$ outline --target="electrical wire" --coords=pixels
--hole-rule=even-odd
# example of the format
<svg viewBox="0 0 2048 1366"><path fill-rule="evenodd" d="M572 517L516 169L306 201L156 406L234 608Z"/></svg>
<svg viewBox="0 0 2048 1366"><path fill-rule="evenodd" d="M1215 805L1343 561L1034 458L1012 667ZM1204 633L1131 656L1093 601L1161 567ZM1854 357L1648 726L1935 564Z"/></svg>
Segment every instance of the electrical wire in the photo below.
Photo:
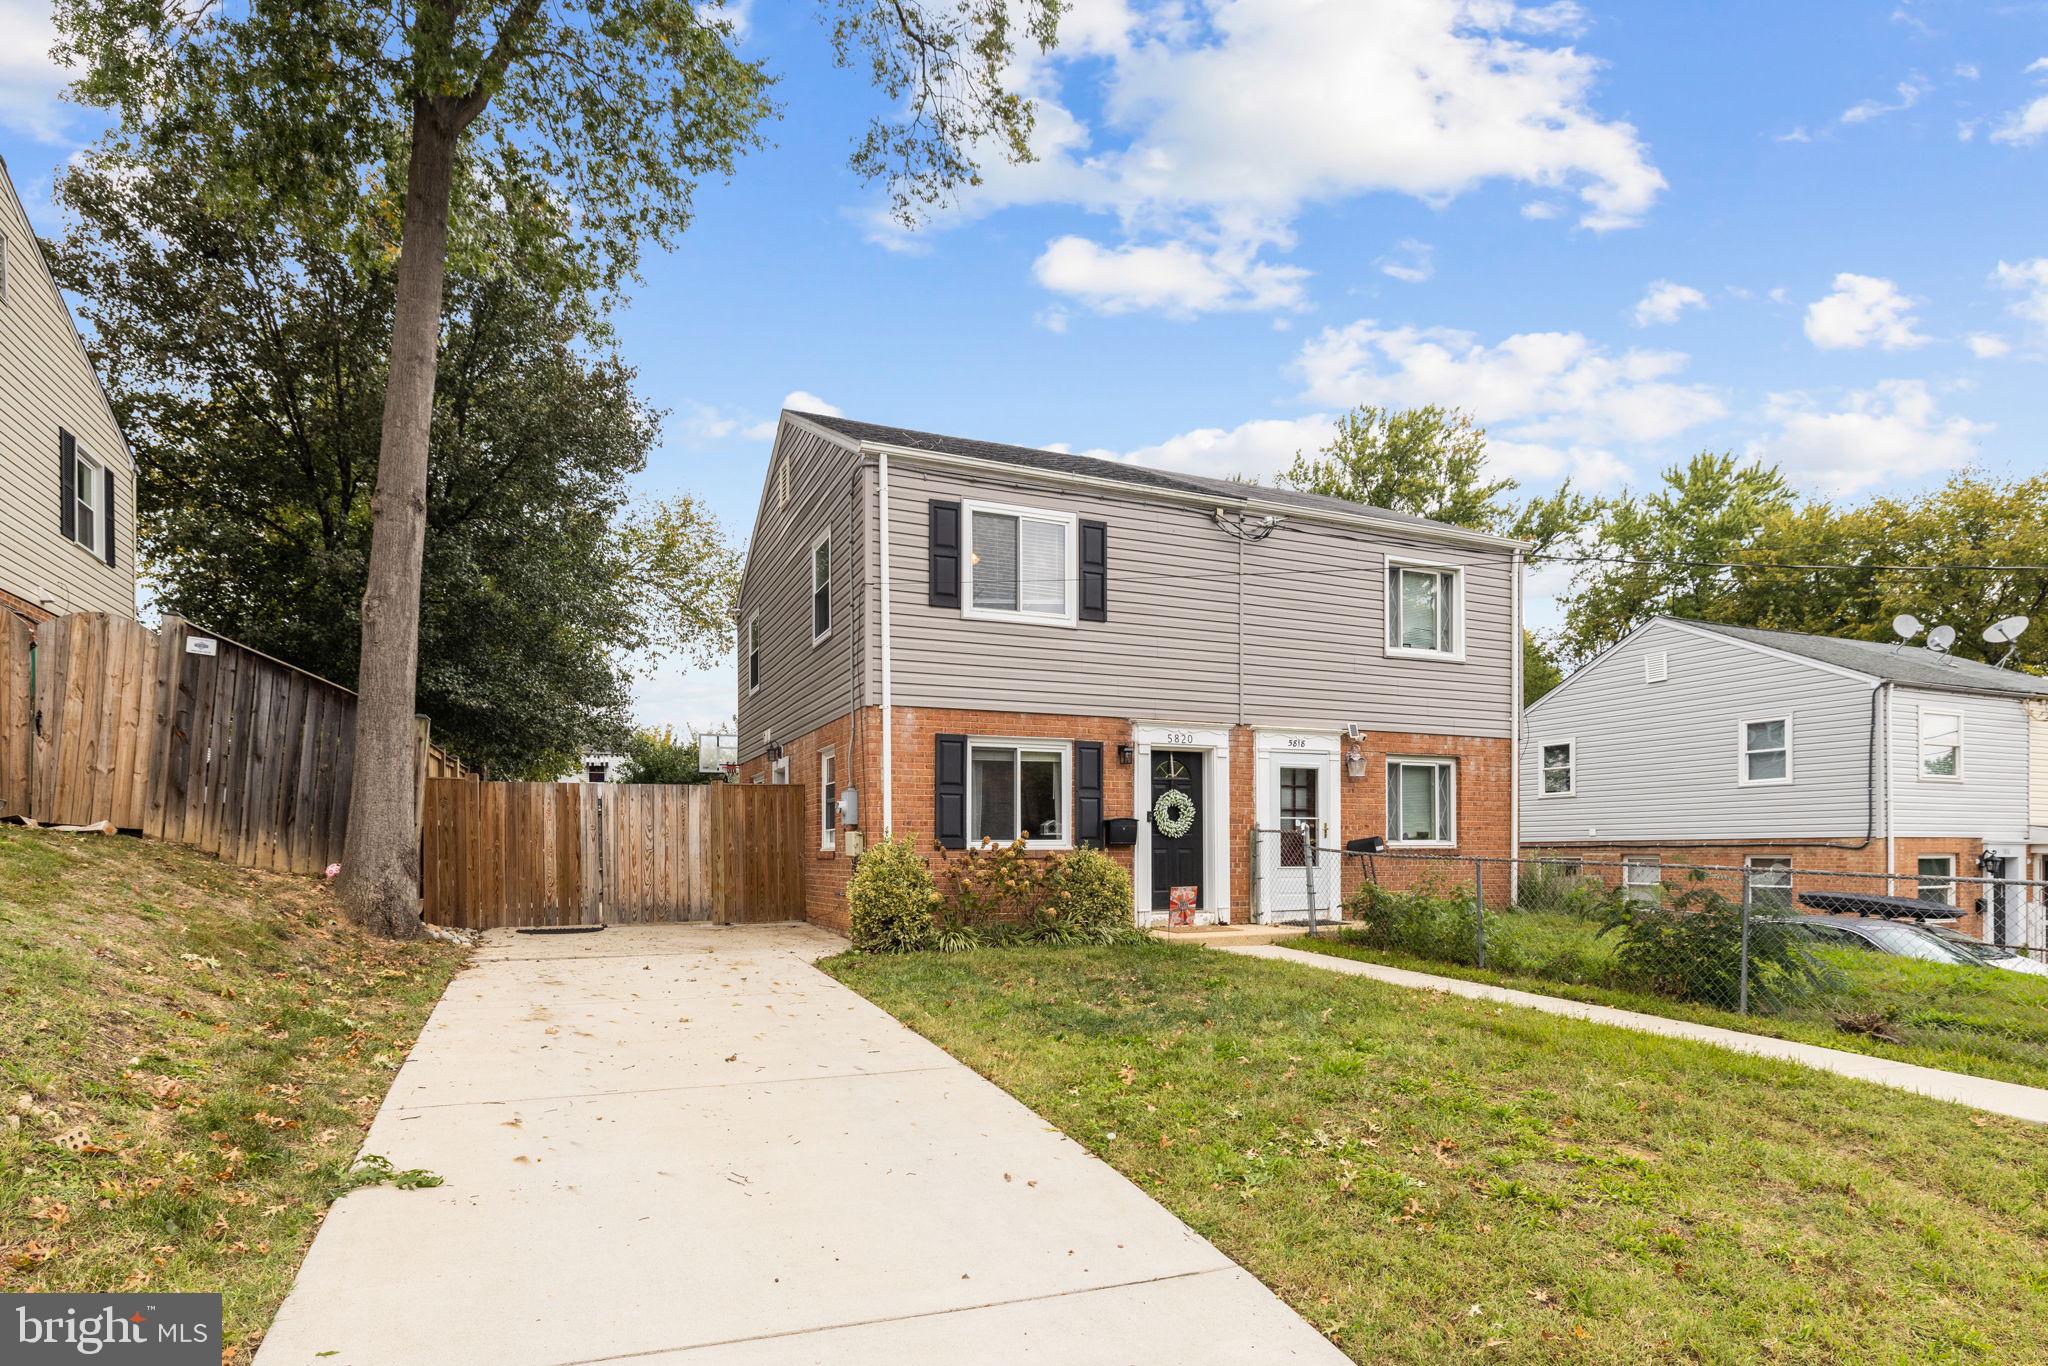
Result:
<svg viewBox="0 0 2048 1366"><path fill-rule="evenodd" d="M1829 562L1813 563L1766 561L1710 561L1667 558L1643 558L1533 554L1526 557L1532 562L1617 565L1621 566L1732 570L1773 570L1789 572L1874 572L1941 573L1968 572L2025 573L2048 572L2048 564L1924 564Z"/></svg>

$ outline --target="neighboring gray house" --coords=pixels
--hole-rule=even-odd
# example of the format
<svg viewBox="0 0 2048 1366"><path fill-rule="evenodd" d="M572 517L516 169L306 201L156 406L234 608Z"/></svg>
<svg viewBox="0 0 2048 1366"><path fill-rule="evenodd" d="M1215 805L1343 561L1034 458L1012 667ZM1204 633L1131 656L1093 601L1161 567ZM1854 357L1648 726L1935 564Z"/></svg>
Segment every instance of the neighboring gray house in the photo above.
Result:
<svg viewBox="0 0 2048 1366"><path fill-rule="evenodd" d="M1105 819L1136 817L1135 846L1111 850L1131 864L1140 914L1163 914L1179 888L1204 918L1247 920L1305 908L1310 875L1296 847L1252 833L1308 819L1327 843L1382 833L1411 848L1506 856L1513 845L1513 742L1519 709L1521 547L1516 542L1345 501L1028 448L785 411L751 540L738 610L740 780L804 783L816 792L820 867L811 874L814 919L843 924L844 856L880 834L911 835L922 849L1021 837L1047 851L1103 840ZM1331 906L1337 880L1325 863L1315 897Z"/></svg>
<svg viewBox="0 0 2048 1366"><path fill-rule="evenodd" d="M1523 733L1520 835L1529 852L1633 861L1650 882L1658 862L1745 864L1768 882L1792 866L1899 876L1898 894L1954 900L1951 876L2048 879L2048 679L1931 652L1921 647L1735 627L1657 616L1641 626L1526 710Z"/></svg>
<svg viewBox="0 0 2048 1366"><path fill-rule="evenodd" d="M56 286L4 162L0 162L0 606L37 621L68 612L97 611L135 617L135 476L133 460L64 299Z"/></svg>

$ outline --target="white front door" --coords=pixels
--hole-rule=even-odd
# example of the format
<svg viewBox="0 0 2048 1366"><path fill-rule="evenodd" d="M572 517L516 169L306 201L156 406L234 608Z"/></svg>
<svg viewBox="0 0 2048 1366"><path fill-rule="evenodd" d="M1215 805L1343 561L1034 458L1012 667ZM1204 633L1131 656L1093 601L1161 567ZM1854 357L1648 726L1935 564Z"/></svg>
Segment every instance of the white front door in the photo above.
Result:
<svg viewBox="0 0 2048 1366"><path fill-rule="evenodd" d="M1335 852L1340 800L1335 752L1277 749L1259 754L1259 799L1260 915L1263 920L1305 919L1312 903L1320 916L1335 914L1341 895L1341 857Z"/></svg>

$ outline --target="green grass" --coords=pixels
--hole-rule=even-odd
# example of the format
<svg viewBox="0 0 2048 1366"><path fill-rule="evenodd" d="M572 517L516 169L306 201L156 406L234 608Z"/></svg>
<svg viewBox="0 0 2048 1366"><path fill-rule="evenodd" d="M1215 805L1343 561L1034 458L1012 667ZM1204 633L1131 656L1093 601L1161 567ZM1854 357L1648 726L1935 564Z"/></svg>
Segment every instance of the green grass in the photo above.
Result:
<svg viewBox="0 0 2048 1366"><path fill-rule="evenodd" d="M228 1360L244 1360L272 1317L326 1208L342 1189L365 1131L399 1064L464 953L439 943L400 945L368 939L339 919L326 888L310 881L237 869L180 847L128 838L0 829L0 1112L0 1291L222 1291Z"/></svg>
<svg viewBox="0 0 2048 1366"><path fill-rule="evenodd" d="M1615 939L1599 935L1597 922L1557 912L1488 912L1489 961L1508 964L1482 969L1438 956L1365 945L1348 931L1289 942L1293 947L1807 1042L2035 1086L2048 1086L2048 979L1998 969L1951 966L1842 949L1817 951L1835 984L1822 995L1767 1013L1738 1014L1733 1010L1628 989L1614 955Z"/></svg>
<svg viewBox="0 0 2048 1366"><path fill-rule="evenodd" d="M1802 1068L1519 1010L1194 948L1000 949L956 955L842 956L821 965L1014 1095L1127 1175L1258 1276L1360 1362L2003 1362L2040 1359L2048 1306L2048 1131Z"/></svg>

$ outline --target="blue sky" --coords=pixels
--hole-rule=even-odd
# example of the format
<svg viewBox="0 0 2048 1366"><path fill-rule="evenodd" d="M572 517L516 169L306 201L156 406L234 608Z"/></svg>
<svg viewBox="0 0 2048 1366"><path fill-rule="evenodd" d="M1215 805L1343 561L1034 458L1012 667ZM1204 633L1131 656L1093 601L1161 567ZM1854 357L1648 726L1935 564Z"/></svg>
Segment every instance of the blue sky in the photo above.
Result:
<svg viewBox="0 0 2048 1366"><path fill-rule="evenodd" d="M1490 429L1499 465L1537 491L1567 478L1612 491L1704 447L1776 459L1806 488L1837 497L1924 486L1960 466L2029 474L2048 457L2048 3L1507 3L1503 0L1078 0L1060 51L1012 73L1039 102L1039 163L990 169L987 183L913 234L888 225L880 193L845 170L849 142L879 104L857 73L833 69L817 5L756 3L743 14L746 47L778 72L785 113L732 183L703 187L696 222L674 253L649 257L619 332L647 396L670 413L646 490L703 493L737 538L746 535L765 467L768 424L789 394L873 420L1216 473L1270 473L1322 439L1331 415L1356 402L1462 404ZM51 101L62 77L44 61L46 8L34 0L0 0L0 146L42 230L60 230L46 202L50 175L95 127ZM708 725L731 711L733 676L667 668L642 683L644 719ZM1539 575L1531 620L1550 613Z"/></svg>

